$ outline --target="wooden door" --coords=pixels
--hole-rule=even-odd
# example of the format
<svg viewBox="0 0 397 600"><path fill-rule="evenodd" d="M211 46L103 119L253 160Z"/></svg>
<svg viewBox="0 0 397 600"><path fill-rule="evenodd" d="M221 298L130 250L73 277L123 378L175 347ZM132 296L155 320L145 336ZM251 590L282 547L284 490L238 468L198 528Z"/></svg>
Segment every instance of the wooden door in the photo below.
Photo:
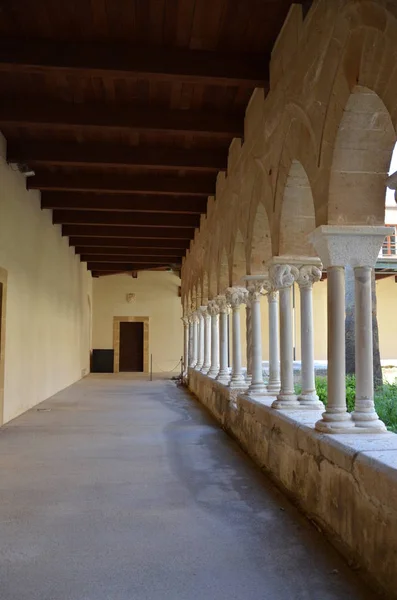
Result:
<svg viewBox="0 0 397 600"><path fill-rule="evenodd" d="M120 343L119 366L119 372L143 372L143 322L120 322Z"/></svg>

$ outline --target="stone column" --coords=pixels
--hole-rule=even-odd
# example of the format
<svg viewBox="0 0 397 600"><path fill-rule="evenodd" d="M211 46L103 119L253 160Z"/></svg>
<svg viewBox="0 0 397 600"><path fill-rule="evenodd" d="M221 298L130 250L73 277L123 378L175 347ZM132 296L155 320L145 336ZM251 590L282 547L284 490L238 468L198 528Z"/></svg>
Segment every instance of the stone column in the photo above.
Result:
<svg viewBox="0 0 397 600"><path fill-rule="evenodd" d="M369 431L386 431L386 427L379 418L375 410L374 401L373 356L372 298L371 282L372 268L368 266L363 266L354 268L355 284L355 358L356 388L355 409L351 416L356 428L364 428Z"/></svg>
<svg viewBox="0 0 397 600"><path fill-rule="evenodd" d="M247 384L250 384L252 379L252 329L251 308L251 304L247 294L246 303L246 364L247 362L246 378Z"/></svg>
<svg viewBox="0 0 397 600"><path fill-rule="evenodd" d="M316 423L316 430L329 433L376 433L385 431L384 425L377 417L373 403L372 342L372 301L370 297L370 269L374 267L385 236L393 234L393 229L381 226L353 226L325 225L317 228L309 237L327 269L328 295L328 395L327 406L322 419ZM356 351L356 407L352 417L346 409L345 368L345 277L344 268L347 264L355 269Z"/></svg>
<svg viewBox="0 0 397 600"><path fill-rule="evenodd" d="M202 311L204 323L204 360L203 365L201 371L202 373L207 374L211 366L211 317L208 311L208 306L202 307Z"/></svg>
<svg viewBox="0 0 397 600"><path fill-rule="evenodd" d="M198 351L196 367L195 368L200 371L202 368L204 360L204 324L203 311L202 309L206 310L206 307L200 307L197 311L198 323Z"/></svg>
<svg viewBox="0 0 397 600"><path fill-rule="evenodd" d="M309 264L301 266L299 270L298 283L300 291L301 338L301 379L302 391L298 398L301 406L305 408L324 410L324 404L319 401L316 391L315 384L314 345L313 314L313 283L320 281L322 273L321 264Z"/></svg>
<svg viewBox="0 0 397 600"><path fill-rule="evenodd" d="M222 383L228 383L230 378L228 367L228 320L229 306L225 295L217 295L216 300L219 310L219 324L220 346L220 369L216 378L216 379Z"/></svg>
<svg viewBox="0 0 397 600"><path fill-rule="evenodd" d="M280 321L280 376L281 382L280 391L276 399L272 405L273 408L282 409L295 409L300 407L294 388L293 357L293 324L292 301L292 286L298 275L298 270L296 266L284 263L280 264L271 264L269 271L269 277L274 289L278 289L280 301L279 311Z"/></svg>
<svg viewBox="0 0 397 600"><path fill-rule="evenodd" d="M248 295L248 291L246 288L238 287L231 287L226 290L226 298L232 309L233 328L232 337L232 376L229 384L231 388L246 388L247 386L246 382L242 373L241 342L240 313L240 307L246 300Z"/></svg>
<svg viewBox="0 0 397 600"><path fill-rule="evenodd" d="M216 378L218 374L219 370L219 309L215 301L211 300L208 304L208 312L211 317L211 365L208 374L209 377Z"/></svg>
<svg viewBox="0 0 397 600"><path fill-rule="evenodd" d="M262 354L261 331L261 324L260 301L264 278L263 276L248 276L244 278L247 282L248 298L251 306L252 346L251 358L252 372L252 376L251 383L248 390L251 394L266 394L266 387L263 380L262 369Z"/></svg>
<svg viewBox="0 0 397 600"><path fill-rule="evenodd" d="M280 365L279 342L278 304L278 299L279 293L275 290L267 292L268 305L269 327L269 379L267 387L267 391L272 395L276 395L279 394L281 385L280 378Z"/></svg>
<svg viewBox="0 0 397 600"><path fill-rule="evenodd" d="M198 357L198 325L199 319L197 315L197 312L193 312L192 314L193 328L193 347L192 362L191 366L192 368L196 368Z"/></svg>
<svg viewBox="0 0 397 600"><path fill-rule="evenodd" d="M189 363L188 361L189 368L193 368L194 356L194 320L193 315L191 312L188 317L189 325Z"/></svg>
<svg viewBox="0 0 397 600"><path fill-rule="evenodd" d="M183 370L182 372L184 376L186 376L188 371L189 359L189 321L187 317L185 316L186 317L182 317L182 319L184 330L184 343L183 366Z"/></svg>

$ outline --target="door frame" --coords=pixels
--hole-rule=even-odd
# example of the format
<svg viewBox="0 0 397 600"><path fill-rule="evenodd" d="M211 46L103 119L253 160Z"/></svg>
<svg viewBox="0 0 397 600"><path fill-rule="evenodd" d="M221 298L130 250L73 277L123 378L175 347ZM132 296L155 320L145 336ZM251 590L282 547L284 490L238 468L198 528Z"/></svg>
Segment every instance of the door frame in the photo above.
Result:
<svg viewBox="0 0 397 600"><path fill-rule="evenodd" d="M4 396L5 374L5 341L6 315L7 293L7 271L0 267L0 282L3 288L2 299L2 308L0 316L1 320L1 325L0 329L1 333L0 346L0 425L2 425L4 421Z"/></svg>
<svg viewBox="0 0 397 600"><path fill-rule="evenodd" d="M119 316L113 316L113 338L114 360L114 372L119 374L120 346L120 322L143 322L143 373L149 373L149 317Z"/></svg>

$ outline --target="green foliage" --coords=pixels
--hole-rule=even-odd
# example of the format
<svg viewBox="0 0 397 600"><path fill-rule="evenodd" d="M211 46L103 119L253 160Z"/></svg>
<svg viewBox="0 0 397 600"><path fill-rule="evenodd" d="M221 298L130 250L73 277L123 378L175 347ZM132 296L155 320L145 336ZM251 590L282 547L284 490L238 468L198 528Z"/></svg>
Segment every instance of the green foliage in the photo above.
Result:
<svg viewBox="0 0 397 600"><path fill-rule="evenodd" d="M376 389L374 399L375 403L375 407L380 419L384 422L389 430L397 433L397 378L393 384L386 383ZM347 410L351 413L354 409L356 381L354 375L346 375L346 394ZM318 376L315 381L317 393L321 401L326 405L327 403L327 378L323 376ZM301 384L295 384L295 391L298 395L301 391Z"/></svg>

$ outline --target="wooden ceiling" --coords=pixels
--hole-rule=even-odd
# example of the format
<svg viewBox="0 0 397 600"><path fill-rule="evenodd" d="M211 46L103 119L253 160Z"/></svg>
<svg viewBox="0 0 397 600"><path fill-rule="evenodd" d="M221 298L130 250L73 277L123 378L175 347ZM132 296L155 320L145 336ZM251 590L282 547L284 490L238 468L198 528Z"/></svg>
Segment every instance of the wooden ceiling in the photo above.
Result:
<svg viewBox="0 0 397 600"><path fill-rule="evenodd" d="M258 86L267 89L270 52L291 4L291 0L67 0L0 0L0 128L7 140L7 161L24 165L36 173L27 179L28 188L41 190L42 209L53 209L53 222L62 226L62 233L95 276L149 269L179 268L202 214L206 211L207 197L215 192L216 173L226 167L228 145L234 137L242 137L244 112L253 89Z"/></svg>

